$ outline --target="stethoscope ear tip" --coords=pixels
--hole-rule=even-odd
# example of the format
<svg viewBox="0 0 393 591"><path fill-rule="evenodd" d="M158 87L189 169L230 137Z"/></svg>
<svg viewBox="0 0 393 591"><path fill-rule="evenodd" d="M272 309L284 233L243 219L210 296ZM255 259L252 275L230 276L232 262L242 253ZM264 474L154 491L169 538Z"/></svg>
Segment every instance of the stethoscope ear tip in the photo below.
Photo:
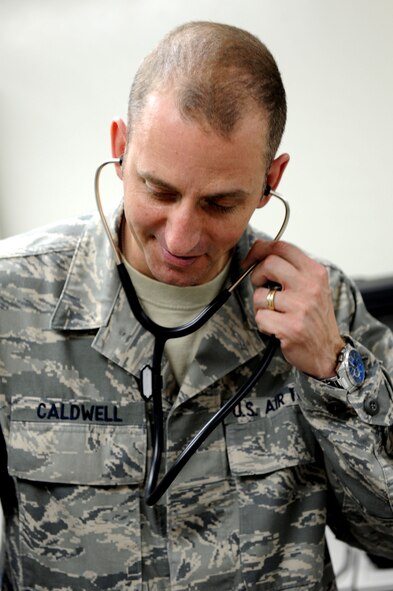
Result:
<svg viewBox="0 0 393 591"><path fill-rule="evenodd" d="M266 184L264 191L264 196L269 196L269 195L271 192L271 186L268 184Z"/></svg>

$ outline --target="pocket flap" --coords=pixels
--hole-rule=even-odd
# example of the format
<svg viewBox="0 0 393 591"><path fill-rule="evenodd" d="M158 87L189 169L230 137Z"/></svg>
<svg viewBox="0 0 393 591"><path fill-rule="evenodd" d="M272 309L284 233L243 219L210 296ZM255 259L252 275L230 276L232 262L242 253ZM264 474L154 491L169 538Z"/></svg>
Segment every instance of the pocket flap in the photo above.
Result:
<svg viewBox="0 0 393 591"><path fill-rule="evenodd" d="M277 412L271 417L265 416L247 423L231 423L226 426L226 432L228 455L231 472L235 475L242 476L265 474L296 465L314 461L315 455L315 440L298 406L290 406Z"/></svg>
<svg viewBox="0 0 393 591"><path fill-rule="evenodd" d="M99 485L112 485L140 483L144 480L146 450L146 426L144 402L116 401L69 400L65 402L54 398L49 400L40 398L15 396L12 401L8 459L10 474L28 480L74 484Z"/></svg>

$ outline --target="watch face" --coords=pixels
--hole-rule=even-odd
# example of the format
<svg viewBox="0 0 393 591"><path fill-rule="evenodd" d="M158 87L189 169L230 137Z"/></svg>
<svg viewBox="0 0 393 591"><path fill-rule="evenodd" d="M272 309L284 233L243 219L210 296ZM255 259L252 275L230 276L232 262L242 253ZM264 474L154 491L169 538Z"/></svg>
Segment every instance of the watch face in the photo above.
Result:
<svg viewBox="0 0 393 591"><path fill-rule="evenodd" d="M358 386L362 384L364 380L365 376L365 370L363 362L361 357L359 353L354 349L349 352L348 361L348 370L350 378L354 385Z"/></svg>

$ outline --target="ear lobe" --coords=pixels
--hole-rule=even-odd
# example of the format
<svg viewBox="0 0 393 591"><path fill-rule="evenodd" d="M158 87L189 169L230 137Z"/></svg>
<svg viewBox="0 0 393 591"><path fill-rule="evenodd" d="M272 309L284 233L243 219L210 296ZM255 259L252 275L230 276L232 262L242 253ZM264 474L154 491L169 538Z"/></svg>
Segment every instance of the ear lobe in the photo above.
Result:
<svg viewBox="0 0 393 591"><path fill-rule="evenodd" d="M271 198L270 191L269 189L269 194L266 194L266 188L265 191L263 195L261 196L260 201L257 207L257 209L263 208L270 200Z"/></svg>
<svg viewBox="0 0 393 591"><path fill-rule="evenodd" d="M127 143L127 126L121 118L116 120L112 121L110 131L111 140L112 156L115 158L122 158L125 152ZM121 179L123 179L123 174L121 165L122 161L120 165L115 165L117 175Z"/></svg>

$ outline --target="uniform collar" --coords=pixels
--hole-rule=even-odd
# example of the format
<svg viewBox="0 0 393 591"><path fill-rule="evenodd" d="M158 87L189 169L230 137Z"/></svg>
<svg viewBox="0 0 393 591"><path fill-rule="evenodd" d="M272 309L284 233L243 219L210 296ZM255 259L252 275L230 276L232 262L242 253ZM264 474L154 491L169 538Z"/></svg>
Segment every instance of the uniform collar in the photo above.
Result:
<svg viewBox="0 0 393 591"><path fill-rule="evenodd" d="M98 214L88 219L75 250L74 254L62 292L51 320L51 328L58 330L93 330L107 324L120 287L120 283L116 268L116 261ZM118 233L123 213L123 208L121 204L108 217L108 223L116 245L118 242Z"/></svg>

